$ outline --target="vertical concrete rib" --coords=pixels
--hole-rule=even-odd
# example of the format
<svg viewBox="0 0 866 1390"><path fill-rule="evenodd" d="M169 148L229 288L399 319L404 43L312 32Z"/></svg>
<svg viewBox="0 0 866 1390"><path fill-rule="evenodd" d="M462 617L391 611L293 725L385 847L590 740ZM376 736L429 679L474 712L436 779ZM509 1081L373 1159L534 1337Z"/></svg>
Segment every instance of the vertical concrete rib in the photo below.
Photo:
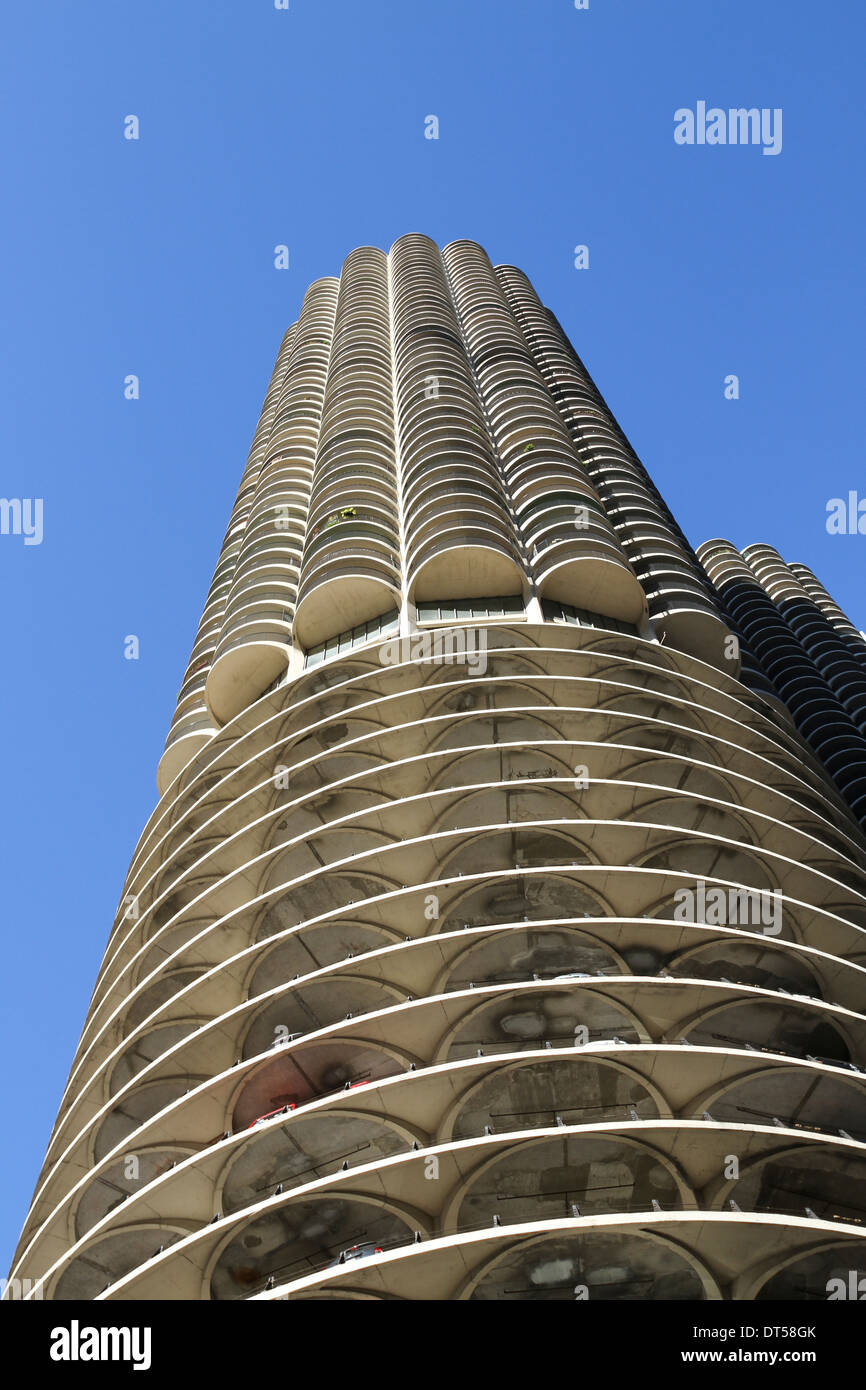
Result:
<svg viewBox="0 0 866 1390"><path fill-rule="evenodd" d="M525 576L513 517L476 388L439 248L427 237L413 234L399 239L391 249L393 294L394 344L405 526L408 591L411 601L523 593Z"/></svg>
<svg viewBox="0 0 866 1390"><path fill-rule="evenodd" d="M764 545L754 545L744 550L744 556L805 650L862 734L866 735L866 668L853 652L844 637L839 634L775 549Z"/></svg>
<svg viewBox="0 0 866 1390"><path fill-rule="evenodd" d="M218 726L207 703L205 690L224 622L227 600L234 576L260 470L268 448L279 398L285 382L297 328L293 323L285 333L277 357L208 594L157 774L158 788L163 791L197 752L209 741Z"/></svg>
<svg viewBox="0 0 866 1390"><path fill-rule="evenodd" d="M807 639L816 651L811 633L812 622L803 615L804 601L791 598L797 587L777 553L764 546L751 547L741 555L730 542L715 539L699 547L698 555L792 714L798 728L823 761L859 820L866 821L866 738L786 616L786 605ZM805 593L805 603L816 612Z"/></svg>
<svg viewBox="0 0 866 1390"><path fill-rule="evenodd" d="M485 251L473 241L458 241L445 248L443 256L469 357L538 595L637 625L647 615L645 598L543 380Z"/></svg>
<svg viewBox="0 0 866 1390"><path fill-rule="evenodd" d="M825 588L817 579L811 570L802 564L790 563L789 570L843 641L859 663L866 663L866 640L863 635L847 617Z"/></svg>
<svg viewBox="0 0 866 1390"><path fill-rule="evenodd" d="M621 430L598 389L552 313L543 306L527 277L513 266L499 266L496 273L550 393L568 427L581 458L648 599L650 619L668 643L736 674L737 666L725 652L725 639L730 635L716 600L681 530Z"/></svg>
<svg viewBox="0 0 866 1390"><path fill-rule="evenodd" d="M305 296L263 464L258 473L213 664L207 683L207 701L214 716L221 724L251 703L288 667L297 593L301 547L307 526L312 471L319 435L339 282L328 277L313 283Z"/></svg>
<svg viewBox="0 0 866 1390"><path fill-rule="evenodd" d="M298 640L308 647L392 610L400 604L401 574L395 459L387 256L378 248L364 247L351 252L342 269L321 430L317 449L295 624Z"/></svg>

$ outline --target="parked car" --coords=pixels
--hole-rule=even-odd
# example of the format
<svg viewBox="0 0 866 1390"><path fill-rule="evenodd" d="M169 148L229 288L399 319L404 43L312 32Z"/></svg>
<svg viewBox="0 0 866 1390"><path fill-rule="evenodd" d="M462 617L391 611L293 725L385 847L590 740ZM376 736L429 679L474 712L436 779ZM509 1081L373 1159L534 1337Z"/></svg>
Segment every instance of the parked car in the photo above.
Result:
<svg viewBox="0 0 866 1390"><path fill-rule="evenodd" d="M339 1256L328 1264L328 1269L351 1261L363 1259L383 1252L383 1248L378 1246L373 1242L365 1242L348 1248L342 1251Z"/></svg>
<svg viewBox="0 0 866 1390"><path fill-rule="evenodd" d="M279 1115L283 1115L297 1108L295 1103L289 1103L277 1108L258 1117L247 1126L251 1128L257 1127L263 1124Z"/></svg>

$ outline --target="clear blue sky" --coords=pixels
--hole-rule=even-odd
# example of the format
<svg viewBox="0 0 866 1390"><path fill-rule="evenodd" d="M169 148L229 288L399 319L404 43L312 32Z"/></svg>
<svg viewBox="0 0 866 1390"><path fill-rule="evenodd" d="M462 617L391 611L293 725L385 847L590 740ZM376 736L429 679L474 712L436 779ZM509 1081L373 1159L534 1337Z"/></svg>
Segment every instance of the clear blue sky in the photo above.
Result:
<svg viewBox="0 0 866 1390"><path fill-rule="evenodd" d="M566 0L296 0L282 13L268 0L17 0L4 10L0 123L3 152L2 497L44 498L43 544L0 535L3 606L3 1115L0 1268L3 1272L23 1221L131 854L155 798L155 769L278 343L310 279L334 273L357 244L388 246L406 231L481 241L494 261L521 265L559 317L693 543L721 534L741 546L759 539L812 566L860 627L866 628L863 576L866 536L828 536L826 501L866 487L863 459L864 181L862 93L866 6L845 0L593 0L585 13ZM783 150L773 158L752 147L679 147L673 140L675 109L708 105L783 109ZM140 375L141 400L123 400L126 374ZM290 246L290 270L273 269L273 247ZM140 141L122 138L126 115L140 116ZM123 659L125 635L140 637L140 661ZM573 268L574 245L589 245L590 269ZM740 376L741 399L724 400L726 375ZM424 117L439 117L440 140L424 139Z"/></svg>

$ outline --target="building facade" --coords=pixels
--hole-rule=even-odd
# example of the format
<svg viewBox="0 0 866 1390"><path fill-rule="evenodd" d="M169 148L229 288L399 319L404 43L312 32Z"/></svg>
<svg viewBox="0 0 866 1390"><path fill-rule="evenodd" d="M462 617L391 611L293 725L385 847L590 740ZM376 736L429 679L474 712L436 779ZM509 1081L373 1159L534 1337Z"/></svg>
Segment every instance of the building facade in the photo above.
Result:
<svg viewBox="0 0 866 1390"><path fill-rule="evenodd" d="M408 235L390 250L356 249L337 278L314 282L281 345L159 766L160 799L136 850L12 1272L35 1296L62 1299L746 1299L827 1299L866 1259L866 643L813 575L767 548L710 541L695 554L553 315L515 267L493 267L479 245Z"/></svg>

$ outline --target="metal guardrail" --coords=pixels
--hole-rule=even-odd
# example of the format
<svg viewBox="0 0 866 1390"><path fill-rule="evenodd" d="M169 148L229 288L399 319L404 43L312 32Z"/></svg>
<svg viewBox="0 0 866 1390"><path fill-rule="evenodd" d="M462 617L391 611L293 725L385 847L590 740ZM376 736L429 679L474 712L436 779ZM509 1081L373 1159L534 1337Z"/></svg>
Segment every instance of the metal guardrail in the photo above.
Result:
<svg viewBox="0 0 866 1390"><path fill-rule="evenodd" d="M278 1283L289 1282L333 1268L342 1269L349 1264L364 1264L368 1258L447 1237L477 1234L488 1230L492 1234L503 1224L500 1216L494 1215L476 1222L450 1226L446 1229L425 1234L417 1230L402 1237L376 1237L374 1226L359 1228L345 1234L342 1250L325 1250L277 1265L254 1282L238 1299L250 1298L274 1288ZM570 1195L580 1195L576 1192L565 1196L564 1206L568 1209L557 1215L539 1214L537 1220L580 1220L599 1215L630 1215L644 1212L648 1217L692 1213L719 1214L726 1211L734 1218L758 1215L771 1215L829 1221L849 1225L866 1226L866 1210L860 1217L833 1213L817 1214L813 1208L805 1204L789 1207L769 1204L743 1209L731 1200L726 1207L712 1208L693 1203L664 1204L656 1199L606 1211L584 1211L578 1201L570 1201ZM376 1249L371 1255L357 1259L341 1257L360 1245L374 1244ZM652 1286L652 1275L615 1285L602 1285L606 1290L638 1284ZM525 1200L523 1194L498 1194L497 1201ZM532 1229L532 1223L506 1221L506 1224L527 1225ZM546 1286L544 1293L548 1297L551 1289Z"/></svg>

